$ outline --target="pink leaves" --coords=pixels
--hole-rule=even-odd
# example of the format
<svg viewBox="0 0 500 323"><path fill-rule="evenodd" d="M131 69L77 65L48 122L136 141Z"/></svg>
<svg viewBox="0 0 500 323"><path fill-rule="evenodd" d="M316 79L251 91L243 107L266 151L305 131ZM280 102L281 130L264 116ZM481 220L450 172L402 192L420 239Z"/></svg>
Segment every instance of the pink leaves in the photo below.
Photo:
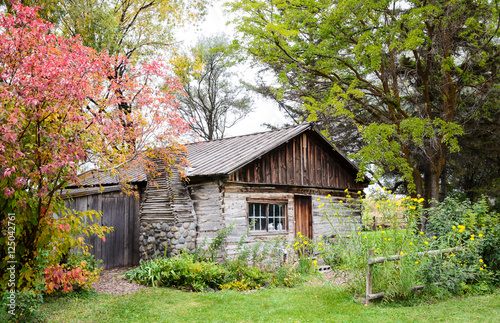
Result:
<svg viewBox="0 0 500 323"><path fill-rule="evenodd" d="M120 56L112 57L105 53L96 53L93 49L83 46L78 39L59 37L51 34L52 25L36 18L36 10L14 4L15 15L0 15L0 170L0 193L9 198L17 190L48 208L44 214L50 214L50 196L70 181L75 181L79 165L89 162L104 168L114 169L123 164L144 164L146 159L156 155L161 158L173 160L170 155L183 150L178 137L189 129L177 112L175 97L181 90L180 81L170 76L165 62L159 60L133 68L125 58ZM126 113L117 107L121 104L129 106L131 111ZM116 69L124 67L131 72L118 75Z"/></svg>
<svg viewBox="0 0 500 323"><path fill-rule="evenodd" d="M15 191L14 189L9 187L4 187L6 188L3 188L4 193L3 191L5 197L8 198L13 195Z"/></svg>

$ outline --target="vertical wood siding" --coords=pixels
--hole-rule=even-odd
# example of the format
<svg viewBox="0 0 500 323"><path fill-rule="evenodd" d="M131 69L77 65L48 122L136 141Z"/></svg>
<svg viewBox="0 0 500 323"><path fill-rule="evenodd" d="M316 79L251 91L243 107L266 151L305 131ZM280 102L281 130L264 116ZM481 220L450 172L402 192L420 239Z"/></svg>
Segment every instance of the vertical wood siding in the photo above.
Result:
<svg viewBox="0 0 500 323"><path fill-rule="evenodd" d="M98 220L94 219L94 223L98 223L105 226L111 226L114 228L113 232L107 234L105 242L94 236L86 237L86 242L93 247L89 251L98 259L103 259L102 266L107 269L118 267L139 265L139 196L122 194L118 189L117 191L81 196L76 196L67 200L67 206L71 209L78 211L84 211L91 210L102 211L102 217Z"/></svg>
<svg viewBox="0 0 500 323"><path fill-rule="evenodd" d="M356 172L347 165L343 158L326 145L319 140L314 132L306 132L292 139L256 160L234 172L230 176L230 181L249 183L276 184L302 186L339 188L360 189L366 186L362 183L356 182Z"/></svg>

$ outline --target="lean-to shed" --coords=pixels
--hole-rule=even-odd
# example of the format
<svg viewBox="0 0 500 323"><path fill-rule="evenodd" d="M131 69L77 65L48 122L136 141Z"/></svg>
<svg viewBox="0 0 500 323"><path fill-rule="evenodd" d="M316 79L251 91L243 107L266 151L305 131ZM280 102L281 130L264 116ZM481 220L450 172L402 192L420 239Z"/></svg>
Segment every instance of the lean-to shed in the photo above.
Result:
<svg viewBox="0 0 500 323"><path fill-rule="evenodd" d="M248 243L271 239L279 236L292 241L298 231L310 238L331 233L330 223L324 221L319 205L325 202L324 197L330 194L334 202L345 198L347 194L357 198L357 192L367 186L367 182L356 182L357 168L309 123L277 130L188 145L187 156L190 166L187 171L188 181L182 181L176 171L170 178L163 176L155 179L156 186L141 173L134 177L141 193L137 202L140 206L133 230L138 236L133 239L133 254L138 253L142 259L151 258L155 254L172 254L184 249L192 252L206 237L209 241L224 227L234 224L234 230L226 240L225 251L230 255L236 253L236 243L251 224ZM105 176L93 174L86 182L98 181L117 186L120 180ZM103 223L107 224L108 215L103 211ZM113 248L123 248L121 240ZM130 216L130 210L128 214L124 213L123 220ZM114 236L120 232L115 228ZM74 204L79 197L75 195Z"/></svg>

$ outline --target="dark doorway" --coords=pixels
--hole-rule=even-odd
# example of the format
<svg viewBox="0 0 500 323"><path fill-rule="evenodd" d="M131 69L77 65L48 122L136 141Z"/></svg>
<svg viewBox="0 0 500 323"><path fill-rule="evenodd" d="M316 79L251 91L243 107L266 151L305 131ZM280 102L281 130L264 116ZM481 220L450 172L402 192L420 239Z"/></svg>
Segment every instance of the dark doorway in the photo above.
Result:
<svg viewBox="0 0 500 323"><path fill-rule="evenodd" d="M312 239L313 235L312 226L312 201L311 196L306 196L294 195L294 206L295 228L295 235L299 232L306 237Z"/></svg>

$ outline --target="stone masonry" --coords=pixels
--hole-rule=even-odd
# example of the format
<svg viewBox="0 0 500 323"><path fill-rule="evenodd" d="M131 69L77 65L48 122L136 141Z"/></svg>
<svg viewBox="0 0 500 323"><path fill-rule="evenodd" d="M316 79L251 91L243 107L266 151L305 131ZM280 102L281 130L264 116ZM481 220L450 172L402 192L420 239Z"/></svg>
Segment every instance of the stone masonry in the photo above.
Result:
<svg viewBox="0 0 500 323"><path fill-rule="evenodd" d="M195 222L174 223L158 222L141 222L139 241L140 243L139 251L143 260L158 257L163 257L165 254L165 247L166 249L166 256L169 257L178 254L182 251L193 253L196 247L196 237L197 235Z"/></svg>

